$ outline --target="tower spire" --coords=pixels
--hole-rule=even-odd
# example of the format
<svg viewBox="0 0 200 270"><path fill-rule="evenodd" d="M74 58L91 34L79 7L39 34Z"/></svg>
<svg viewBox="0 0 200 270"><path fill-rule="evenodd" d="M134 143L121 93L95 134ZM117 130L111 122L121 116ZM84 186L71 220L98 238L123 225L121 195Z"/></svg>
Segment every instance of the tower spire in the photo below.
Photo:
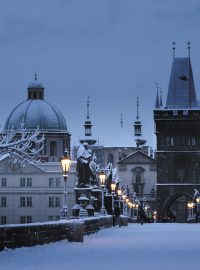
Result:
<svg viewBox="0 0 200 270"><path fill-rule="evenodd" d="M140 120L139 119L139 97L137 97L136 105L137 109L136 118L136 122L135 120L133 127L134 125L134 130L135 140L137 147L138 148L147 142L145 141L147 140L144 140L141 138L142 134L142 124Z"/></svg>
<svg viewBox="0 0 200 270"><path fill-rule="evenodd" d="M175 48L176 42L173 42L172 45L173 45L172 50L173 48L173 58L175 58Z"/></svg>
<svg viewBox="0 0 200 270"><path fill-rule="evenodd" d="M122 128L123 126L123 114L121 112L120 117L120 122Z"/></svg>
<svg viewBox="0 0 200 270"><path fill-rule="evenodd" d="M157 93L156 97L155 108L158 108L156 109L160 108L159 99L158 87L159 89L158 84L159 83L156 83Z"/></svg>
<svg viewBox="0 0 200 270"><path fill-rule="evenodd" d="M188 56L190 59L190 53L191 45L190 41L187 42L188 48L187 46L188 50Z"/></svg>
<svg viewBox="0 0 200 270"><path fill-rule="evenodd" d="M136 102L137 109L137 113L136 118L139 119L139 97L137 97L137 104Z"/></svg>
<svg viewBox="0 0 200 270"><path fill-rule="evenodd" d="M37 73L35 71L35 76L34 77L36 82L37 80Z"/></svg>
<svg viewBox="0 0 200 270"><path fill-rule="evenodd" d="M90 107L89 95L87 98L87 119L91 118L89 116L89 105Z"/></svg>

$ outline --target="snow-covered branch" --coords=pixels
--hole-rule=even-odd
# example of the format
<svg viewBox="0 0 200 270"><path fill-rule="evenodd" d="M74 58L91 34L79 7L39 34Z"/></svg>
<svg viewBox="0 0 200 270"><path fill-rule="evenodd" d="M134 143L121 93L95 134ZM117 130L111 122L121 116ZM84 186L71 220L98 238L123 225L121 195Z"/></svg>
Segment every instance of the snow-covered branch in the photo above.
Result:
<svg viewBox="0 0 200 270"><path fill-rule="evenodd" d="M0 137L0 156L7 154L10 156L14 163L18 163L22 165L26 160L33 162L37 160L37 157L43 148L44 140L44 136L41 136L39 129L38 129L34 131L30 131L25 129L22 129L17 131L13 130L2 133Z"/></svg>

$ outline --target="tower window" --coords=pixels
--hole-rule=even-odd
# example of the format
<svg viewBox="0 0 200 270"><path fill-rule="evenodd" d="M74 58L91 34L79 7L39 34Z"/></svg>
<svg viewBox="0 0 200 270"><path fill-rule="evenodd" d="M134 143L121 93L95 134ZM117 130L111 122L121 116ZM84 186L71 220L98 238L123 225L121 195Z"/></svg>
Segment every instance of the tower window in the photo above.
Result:
<svg viewBox="0 0 200 270"><path fill-rule="evenodd" d="M85 135L87 135L91 136L91 131L90 127L86 127L85 130Z"/></svg>
<svg viewBox="0 0 200 270"><path fill-rule="evenodd" d="M195 146L196 144L196 139L193 135L192 137L192 146Z"/></svg>

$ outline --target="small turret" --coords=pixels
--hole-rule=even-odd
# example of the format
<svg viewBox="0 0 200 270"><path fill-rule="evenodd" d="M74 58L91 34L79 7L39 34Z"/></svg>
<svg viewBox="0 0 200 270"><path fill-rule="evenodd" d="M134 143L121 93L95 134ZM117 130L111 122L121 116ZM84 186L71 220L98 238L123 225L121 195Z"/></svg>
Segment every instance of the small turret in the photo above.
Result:
<svg viewBox="0 0 200 270"><path fill-rule="evenodd" d="M146 143L146 140L145 140L141 138L142 134L142 125L140 120L139 119L139 99L137 96L137 109L136 122L135 120L133 127L134 125L134 134L136 138L136 140L135 138L136 144L138 148L142 145Z"/></svg>
<svg viewBox="0 0 200 270"><path fill-rule="evenodd" d="M37 75L35 72L35 75L34 82L30 83L28 86L28 100L33 99L39 99L43 100L44 98L44 86L40 83L37 81Z"/></svg>
<svg viewBox="0 0 200 270"><path fill-rule="evenodd" d="M98 141L93 138L92 137L92 123L90 119L89 110L90 103L89 98L89 97L88 95L87 102L87 109L86 120L84 125L85 129L85 138L80 140L81 143L87 142L89 145L93 145Z"/></svg>

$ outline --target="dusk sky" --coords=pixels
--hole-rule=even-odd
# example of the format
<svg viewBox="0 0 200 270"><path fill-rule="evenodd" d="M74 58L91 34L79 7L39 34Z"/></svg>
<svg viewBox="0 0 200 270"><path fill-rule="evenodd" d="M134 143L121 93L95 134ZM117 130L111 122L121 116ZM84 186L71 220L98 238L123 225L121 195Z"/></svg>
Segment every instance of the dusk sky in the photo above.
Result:
<svg viewBox="0 0 200 270"><path fill-rule="evenodd" d="M191 57L197 96L200 100L200 52L200 0L143 0L137 1L129 0L0 0L0 77L1 81L0 122L2 127L11 110L19 103L27 98L27 86L34 78L35 70L38 75L38 79L45 87L45 98L59 108L65 117L69 131L72 135L72 144L77 141L84 133L83 126L86 114L86 99L89 94L91 102L90 110L93 127L93 135L106 145L120 128L120 114L123 113L124 127L129 135L133 136L133 123L136 117L136 96L140 97L140 114L143 125L143 137L147 139L147 144L155 147L155 141L153 117L153 111L156 93L156 81L163 88L164 105L166 100L172 60L172 42L176 40L176 57L187 56L187 42L191 41Z"/></svg>

